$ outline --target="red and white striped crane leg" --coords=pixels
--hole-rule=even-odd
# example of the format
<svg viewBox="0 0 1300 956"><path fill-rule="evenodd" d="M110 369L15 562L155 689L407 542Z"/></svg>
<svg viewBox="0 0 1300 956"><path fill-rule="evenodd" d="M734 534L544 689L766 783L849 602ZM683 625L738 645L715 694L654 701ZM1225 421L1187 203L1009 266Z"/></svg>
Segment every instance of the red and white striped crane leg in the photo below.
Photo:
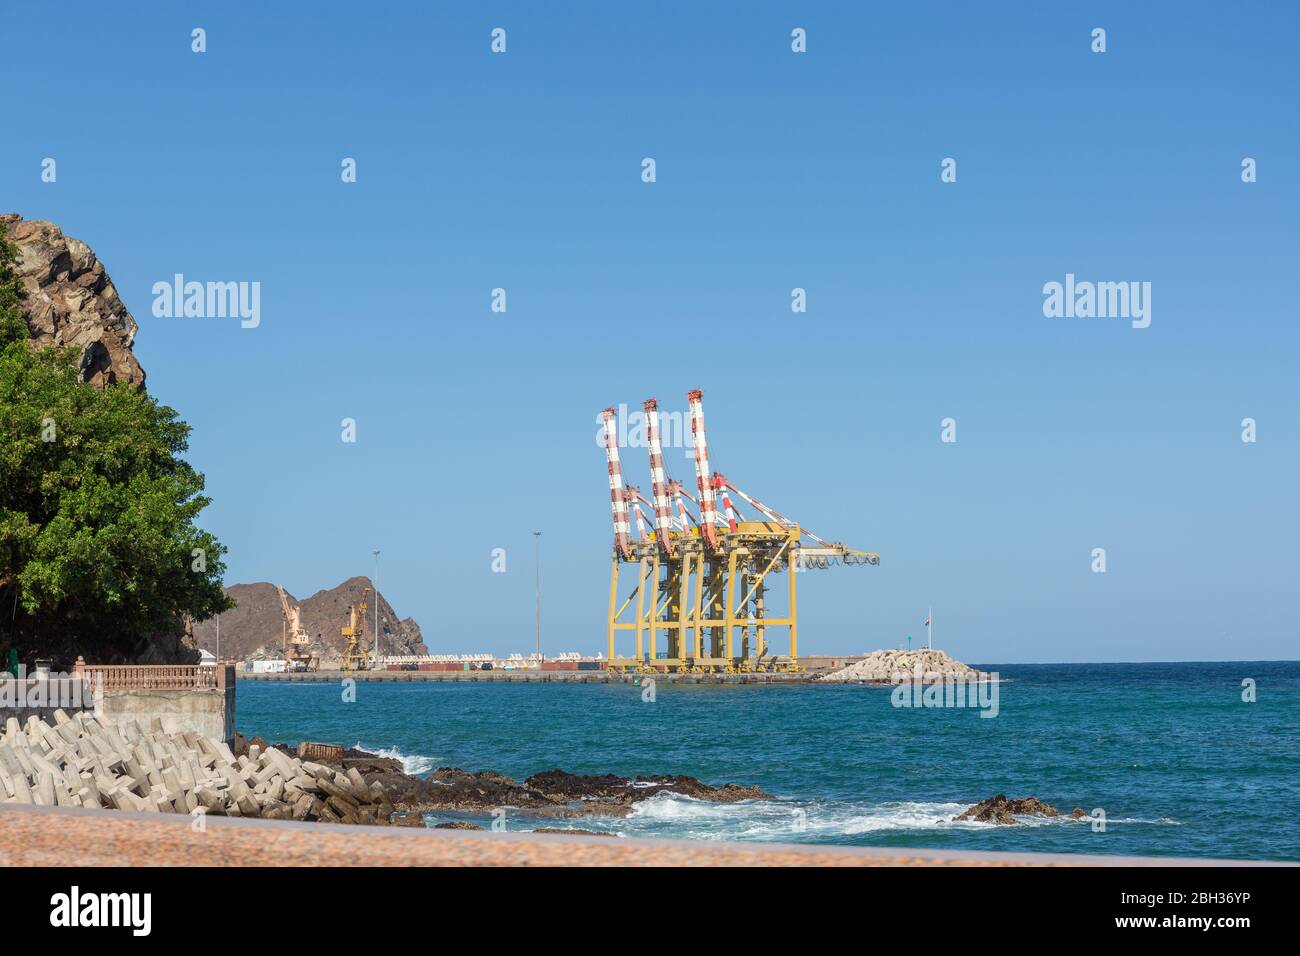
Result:
<svg viewBox="0 0 1300 956"><path fill-rule="evenodd" d="M662 553L671 557L672 549L669 533L672 523L661 444L659 415L657 401L652 398L644 402L643 407L646 417L652 484L652 490L656 527L656 535Z"/></svg>
<svg viewBox="0 0 1300 956"><path fill-rule="evenodd" d="M689 403L699 499L701 533L707 546L712 549L717 547L717 536L715 526L716 509L714 489L712 481L705 432L702 405L702 390L696 389L689 392L687 397Z"/></svg>
<svg viewBox="0 0 1300 956"><path fill-rule="evenodd" d="M623 558L630 558L629 526L626 496L624 491L618 449L618 435L616 413L613 408L607 408L603 413L605 436L605 446L607 455L615 547Z"/></svg>

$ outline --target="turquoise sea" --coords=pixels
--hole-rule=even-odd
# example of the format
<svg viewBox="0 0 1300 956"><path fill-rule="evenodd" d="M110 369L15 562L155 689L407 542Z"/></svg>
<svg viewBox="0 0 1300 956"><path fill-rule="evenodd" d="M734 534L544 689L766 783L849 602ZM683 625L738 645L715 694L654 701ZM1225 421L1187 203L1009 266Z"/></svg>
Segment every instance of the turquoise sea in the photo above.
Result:
<svg viewBox="0 0 1300 956"><path fill-rule="evenodd" d="M756 784L779 799L720 806L675 797L646 800L628 819L583 820L572 825L632 835L910 847L1300 860L1300 662L977 665L1001 674L996 718L982 718L977 708L904 709L892 706L890 689L857 685L725 686L657 684L654 702L644 702L639 684L358 683L353 704L335 684L239 682L237 727L242 733L290 743L305 739L335 742L401 757L413 773L444 766L501 771L518 779L546 769L627 775L688 774L710 783ZM1061 809L1104 810L1104 832L1090 821L1038 820L1014 827L950 822L953 815L999 792L1012 796L1033 795ZM509 830L557 824L510 815ZM1246 678L1255 681L1255 703L1242 701Z"/></svg>

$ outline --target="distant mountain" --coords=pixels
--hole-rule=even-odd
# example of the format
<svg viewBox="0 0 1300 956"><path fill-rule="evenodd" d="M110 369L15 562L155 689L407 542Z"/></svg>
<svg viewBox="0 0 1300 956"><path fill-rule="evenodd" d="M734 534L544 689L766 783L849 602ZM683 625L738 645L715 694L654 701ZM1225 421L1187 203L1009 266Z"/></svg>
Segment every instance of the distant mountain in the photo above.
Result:
<svg viewBox="0 0 1300 956"><path fill-rule="evenodd" d="M320 591L301 602L286 590L289 603L300 608L302 625L312 639L311 650L325 663L338 661L345 643L339 629L347 623L349 606L359 601L364 588L369 587L366 622L367 646L373 642L374 616L377 602L380 614L380 650L383 655L423 655L428 653L418 625L412 618L400 619L382 595L376 600L373 584L367 576L352 577L335 588ZM227 594L237 602L237 607L221 614L220 655L239 659L278 658L283 656L284 625L280 601L274 584L261 582L250 584L237 584L227 588ZM200 648L217 653L216 620L210 619L194 626L194 634Z"/></svg>

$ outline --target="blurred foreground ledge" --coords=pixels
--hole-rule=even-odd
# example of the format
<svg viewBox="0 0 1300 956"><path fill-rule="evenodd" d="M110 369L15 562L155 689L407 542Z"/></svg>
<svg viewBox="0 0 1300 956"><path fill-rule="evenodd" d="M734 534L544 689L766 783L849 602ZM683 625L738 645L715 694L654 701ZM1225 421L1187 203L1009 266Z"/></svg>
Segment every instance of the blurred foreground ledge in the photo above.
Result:
<svg viewBox="0 0 1300 956"><path fill-rule="evenodd" d="M205 866L272 867L295 866L667 866L1005 867L1010 866L1228 866L1259 865L1247 862L1164 858L817 846L441 830L395 829L209 816L199 822L187 816L0 804L0 867Z"/></svg>

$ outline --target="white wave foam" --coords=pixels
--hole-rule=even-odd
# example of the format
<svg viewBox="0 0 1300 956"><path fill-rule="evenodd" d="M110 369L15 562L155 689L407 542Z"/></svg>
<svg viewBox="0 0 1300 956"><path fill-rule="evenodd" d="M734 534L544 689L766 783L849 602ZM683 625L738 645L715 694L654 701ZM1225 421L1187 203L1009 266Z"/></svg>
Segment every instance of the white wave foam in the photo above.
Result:
<svg viewBox="0 0 1300 956"><path fill-rule="evenodd" d="M636 803L631 814L632 818L643 818L647 820L676 823L724 819L735 815L742 804L713 803L686 796L667 793L662 793Z"/></svg>
<svg viewBox="0 0 1300 956"><path fill-rule="evenodd" d="M378 748L358 743L354 744L354 749L360 750L386 758L399 760L403 767L404 772L410 775L418 775L429 772L435 768L440 757L404 754L394 747Z"/></svg>
<svg viewBox="0 0 1300 956"><path fill-rule="evenodd" d="M833 838L880 831L914 831L947 828L984 829L996 824L966 821L954 822L952 818L967 808L970 804L902 801L878 804L751 800L738 803L713 803L683 796L663 793L635 804L632 812L623 822L624 832L631 834L667 833L705 839L799 840L814 837Z"/></svg>
<svg viewBox="0 0 1300 956"><path fill-rule="evenodd" d="M957 803L945 803L899 801L882 803L845 820L841 833L854 834L886 830L923 830L945 828L981 829L995 824L973 821L953 821L955 817L968 807Z"/></svg>
<svg viewBox="0 0 1300 956"><path fill-rule="evenodd" d="M1115 824L1132 824L1155 825L1181 826L1185 823L1172 818L1162 817L1155 819L1133 818L1108 818L1106 821L1107 826ZM1080 820L1081 823L1089 823L1090 819L1086 817Z"/></svg>
<svg viewBox="0 0 1300 956"><path fill-rule="evenodd" d="M960 821L953 819L972 805L968 802L892 801L874 804L861 801L839 801L753 800L736 803L713 803L675 794L663 793L635 804L631 814L615 825L619 832L629 835L677 836L700 839L804 841L822 839L830 841L869 833L1002 829L994 822ZM1031 827L1089 824L1089 819L1074 821L1066 814L1054 818L1029 816L1016 818L1020 826ZM1155 820L1120 818L1107 823L1180 825L1178 821L1165 818Z"/></svg>

